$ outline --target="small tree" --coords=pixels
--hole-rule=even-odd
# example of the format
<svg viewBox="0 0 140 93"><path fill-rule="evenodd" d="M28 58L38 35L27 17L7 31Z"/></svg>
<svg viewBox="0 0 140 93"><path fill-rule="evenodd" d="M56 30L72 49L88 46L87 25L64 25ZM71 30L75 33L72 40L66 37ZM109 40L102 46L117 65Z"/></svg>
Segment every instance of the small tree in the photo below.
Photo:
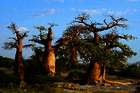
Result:
<svg viewBox="0 0 140 93"><path fill-rule="evenodd" d="M81 26L72 25L68 27L63 34L62 38L61 38L57 41L55 46L60 49L60 47L63 51L63 55L67 60L69 64L74 65L78 63L77 57L78 55L78 51L77 51L79 47L78 45L80 38L80 29L82 29L82 26Z"/></svg>
<svg viewBox="0 0 140 93"><path fill-rule="evenodd" d="M24 67L22 55L22 49L28 47L32 46L31 45L31 44L24 45L23 42L24 38L27 37L27 32L23 32L20 28L21 27L18 27L15 23L11 23L10 26L7 27L13 32L14 35L15 33L15 37L10 37L10 40L13 40L9 42L6 42L4 48L7 49L11 49L15 48L16 49L15 60L15 65L14 70L15 68L15 73L18 74L20 81L20 87L24 87Z"/></svg>

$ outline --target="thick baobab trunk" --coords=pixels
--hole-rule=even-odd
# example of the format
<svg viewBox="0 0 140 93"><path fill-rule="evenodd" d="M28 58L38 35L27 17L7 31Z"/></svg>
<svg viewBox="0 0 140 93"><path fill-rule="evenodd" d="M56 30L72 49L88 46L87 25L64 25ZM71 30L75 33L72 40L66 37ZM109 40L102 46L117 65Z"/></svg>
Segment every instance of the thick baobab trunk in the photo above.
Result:
<svg viewBox="0 0 140 93"><path fill-rule="evenodd" d="M17 72L19 72L20 80L23 81L24 81L24 68L22 56L22 49L23 47L21 39L19 42L18 51L19 49L18 54L18 62L19 66L18 67L19 71Z"/></svg>
<svg viewBox="0 0 140 93"><path fill-rule="evenodd" d="M52 31L50 27L48 30L47 41L45 47L45 51L43 61L44 61L45 71L48 75L53 76L55 75L55 59L56 61L55 54L55 50L56 49L52 48L51 42L52 44Z"/></svg>
<svg viewBox="0 0 140 93"><path fill-rule="evenodd" d="M22 60L22 52L19 52L18 55L18 67L19 79L22 81L24 81L24 66Z"/></svg>
<svg viewBox="0 0 140 93"><path fill-rule="evenodd" d="M54 48L51 48L48 52L47 61L46 66L47 64L46 69L47 67L47 72L50 76L54 76L55 74L55 60L56 60L55 56L55 52Z"/></svg>
<svg viewBox="0 0 140 93"><path fill-rule="evenodd" d="M76 48L72 48L71 51L71 62L74 66L76 64L77 60L77 52Z"/></svg>
<svg viewBox="0 0 140 93"><path fill-rule="evenodd" d="M105 79L105 68L104 64L99 63L97 62L93 63L91 62L89 66L89 68L87 74L88 75L87 78L88 76L87 83L89 84L93 84L102 83Z"/></svg>
<svg viewBox="0 0 140 93"><path fill-rule="evenodd" d="M89 65L89 68L87 74L88 72L88 78L87 82L88 84L97 83L99 80L100 71L101 67L99 63L95 62L96 63L91 62Z"/></svg>
<svg viewBox="0 0 140 93"><path fill-rule="evenodd" d="M23 85L25 85L24 80L24 67L22 57L22 48L20 49L21 48L17 48L15 59L16 63L17 67L16 65L17 68L16 68L18 72L17 74L18 74L20 82L20 88L26 87Z"/></svg>

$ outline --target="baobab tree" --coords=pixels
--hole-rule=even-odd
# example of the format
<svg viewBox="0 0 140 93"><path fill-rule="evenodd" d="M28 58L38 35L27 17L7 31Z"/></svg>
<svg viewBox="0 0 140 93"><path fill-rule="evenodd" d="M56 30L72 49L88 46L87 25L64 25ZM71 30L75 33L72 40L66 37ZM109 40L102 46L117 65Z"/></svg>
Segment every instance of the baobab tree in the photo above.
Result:
<svg viewBox="0 0 140 93"><path fill-rule="evenodd" d="M44 46L44 52L43 50L42 60L41 58L43 66L45 70L45 74L46 73L51 76L54 76L55 72L55 50L52 46L52 38L53 40L52 33L52 27L55 25L50 25L52 26L48 27L48 29L44 26L38 26L35 28L39 31L39 35L36 36L35 34L33 37L34 38L30 40L36 43L40 44Z"/></svg>
<svg viewBox="0 0 140 93"><path fill-rule="evenodd" d="M116 18L112 16L110 16L110 22L106 22L107 19L104 19L103 23L95 23L97 22L91 23L93 22L89 23L87 22L88 16L83 15L79 17L78 17L76 21L74 21L78 23L79 24L83 24L85 26L85 30L87 29L88 32L92 32L89 34L94 34L90 36L94 38L93 39L92 43L94 44L95 49L93 53L95 55L91 56L94 59L90 59L93 61L90 61L89 69L87 73L89 73L88 75L88 79L87 81L88 83L93 82L102 81L100 82L104 81L105 77L105 66L107 63L108 60L110 63L110 59L113 58L114 51L119 54L120 53L122 54L119 57L120 60L117 61L119 62L126 57L127 58L135 54L128 45L124 44L121 41L120 43L120 39L130 40L133 39L133 36L129 35L120 35L116 33L117 34L112 34L112 33L105 36L111 36L105 38L109 41L107 42L106 40L106 43L101 40L104 40L100 34L98 33L104 32L110 30L117 30L117 28L126 28L127 26L126 22L128 21L124 18ZM119 48L123 51L113 50L116 48ZM91 42L91 40L88 41ZM97 53L96 51L97 49ZM116 57L115 59L117 59ZM121 58L123 59L120 59Z"/></svg>
<svg viewBox="0 0 140 93"><path fill-rule="evenodd" d="M6 42L5 41L5 45L4 48L7 49L11 49L15 48L16 50L15 59L15 63L14 67L15 71L15 74L18 74L20 81L20 86L21 88L24 87L25 84L23 83L25 82L24 77L24 67L22 55L22 49L25 48L32 46L32 44L28 44L24 45L23 42L23 41L27 36L27 31L24 31L14 23L11 23L9 27L8 25L8 29L10 29L13 33L15 36L16 37L10 37L10 40L12 41Z"/></svg>
<svg viewBox="0 0 140 93"><path fill-rule="evenodd" d="M79 42L80 38L80 32L82 28L82 26L81 26L72 25L68 27L63 34L62 38L58 39L56 42L55 48L56 46L58 49L63 48L64 51L62 52L65 54L62 54L66 56L64 57L67 58L70 64L74 65L78 63L77 57L78 55L77 49L78 51L78 46L77 46Z"/></svg>
<svg viewBox="0 0 140 93"><path fill-rule="evenodd" d="M113 43L119 44L120 43L120 45L112 47L110 47L110 45L114 39L115 38L110 38L110 41L106 42L102 40L104 40L102 34L99 33L104 32L115 30L117 30L117 28L126 28L127 26L127 20L124 18L116 18L110 15L108 20L106 19L103 20L103 23L100 23L89 21L89 15L85 14L83 14L79 16L73 21L73 27L76 27L77 30L71 30L65 33L66 35L67 33L67 37L75 37L74 34L77 34L78 38L71 42L77 42L74 46L74 47L78 47L77 50L78 53L80 57L89 63L89 66L87 72L86 80L88 84L94 83L103 82L105 78L105 70L102 69L105 69L105 64L109 62L108 61L110 62L111 59L109 57L115 58L114 54L114 47L115 48L119 47L122 51L123 50L122 52L116 51L115 52L119 54L119 53L123 55L118 56L123 59L123 57L129 57L135 54L126 44L127 48L123 47L124 45L118 40L123 39L130 39L131 36L127 35L124 35L122 36L118 34L115 36L119 36L116 38L116 42ZM127 51L129 55L125 55ZM114 37L114 35L111 36ZM72 53L71 51L70 54ZM107 47L109 48L106 48Z"/></svg>

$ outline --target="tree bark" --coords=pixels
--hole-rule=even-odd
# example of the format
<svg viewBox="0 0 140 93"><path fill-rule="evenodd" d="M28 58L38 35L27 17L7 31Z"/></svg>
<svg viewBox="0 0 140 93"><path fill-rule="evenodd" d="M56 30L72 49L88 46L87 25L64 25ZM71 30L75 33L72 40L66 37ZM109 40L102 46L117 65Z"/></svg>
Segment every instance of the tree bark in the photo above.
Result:
<svg viewBox="0 0 140 93"><path fill-rule="evenodd" d="M24 81L24 67L22 59L22 52L18 52L18 69L19 77L21 81Z"/></svg>
<svg viewBox="0 0 140 93"><path fill-rule="evenodd" d="M90 84L95 83L99 80L100 70L100 64L96 62L95 63L91 62L90 61L89 68L87 74L88 75L87 78L88 76L87 83Z"/></svg>
<svg viewBox="0 0 140 93"><path fill-rule="evenodd" d="M15 66L16 64L15 68L16 66L15 70L18 70L16 72L18 75L20 82L20 88L21 88L25 87L24 78L24 68L22 56L22 49L17 48L15 58L15 64L16 62Z"/></svg>
<svg viewBox="0 0 140 93"><path fill-rule="evenodd" d="M54 48L51 48L48 53L47 60L47 65L46 63L47 67L46 65L47 71L47 72L50 76L54 76L55 74L55 62L56 58L55 57L55 53Z"/></svg>
<svg viewBox="0 0 140 93"><path fill-rule="evenodd" d="M72 48L71 51L71 56L70 60L73 65L75 65L77 61L77 52L76 48Z"/></svg>
<svg viewBox="0 0 140 93"><path fill-rule="evenodd" d="M52 44L52 32L51 28L48 28L47 40L46 41L44 54L43 59L44 62L42 63L44 63L45 71L48 75L53 76L55 75L55 59L56 61L55 54L55 50L56 49L52 48L51 42Z"/></svg>
<svg viewBox="0 0 140 93"><path fill-rule="evenodd" d="M88 72L87 76L88 74L87 78L88 76L87 83L88 84L95 84L104 82L105 78L105 65L98 62L93 63L92 61L89 65L89 68L87 74Z"/></svg>

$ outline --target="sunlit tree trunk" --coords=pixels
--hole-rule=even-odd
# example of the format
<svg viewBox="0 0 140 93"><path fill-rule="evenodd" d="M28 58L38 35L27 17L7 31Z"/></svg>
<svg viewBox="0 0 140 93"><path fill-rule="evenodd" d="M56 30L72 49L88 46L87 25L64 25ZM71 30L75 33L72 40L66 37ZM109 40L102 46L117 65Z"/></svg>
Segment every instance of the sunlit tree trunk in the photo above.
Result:
<svg viewBox="0 0 140 93"><path fill-rule="evenodd" d="M48 58L51 47L51 42L47 42L45 46L45 49L43 57L43 61L45 72L45 73L49 74L49 69L48 62L49 64L48 60L49 62Z"/></svg>
<svg viewBox="0 0 140 93"><path fill-rule="evenodd" d="M88 84L92 84L103 83L105 79L105 72L106 74L105 69L105 65L97 62L93 63L90 63L88 72L87 76L88 74L87 78L88 76L87 82Z"/></svg>
<svg viewBox="0 0 140 93"><path fill-rule="evenodd" d="M54 48L51 48L48 53L47 60L47 65L46 63L47 67L46 65L47 71L47 72L50 76L54 76L55 74L55 59L56 61L55 55Z"/></svg>
<svg viewBox="0 0 140 93"><path fill-rule="evenodd" d="M55 75L55 60L56 62L55 54L55 50L56 49L52 48L52 43L51 45L52 41L52 32L51 28L48 28L47 43L46 41L45 49L44 60L43 58L44 61L45 71L48 75L53 76Z"/></svg>
<svg viewBox="0 0 140 93"><path fill-rule="evenodd" d="M89 65L89 68L87 74L88 72L87 76L88 74L87 78L88 76L87 83L89 84L93 84L94 83L95 84L99 82L100 80L101 66L99 63L95 62L96 63L91 62Z"/></svg>

